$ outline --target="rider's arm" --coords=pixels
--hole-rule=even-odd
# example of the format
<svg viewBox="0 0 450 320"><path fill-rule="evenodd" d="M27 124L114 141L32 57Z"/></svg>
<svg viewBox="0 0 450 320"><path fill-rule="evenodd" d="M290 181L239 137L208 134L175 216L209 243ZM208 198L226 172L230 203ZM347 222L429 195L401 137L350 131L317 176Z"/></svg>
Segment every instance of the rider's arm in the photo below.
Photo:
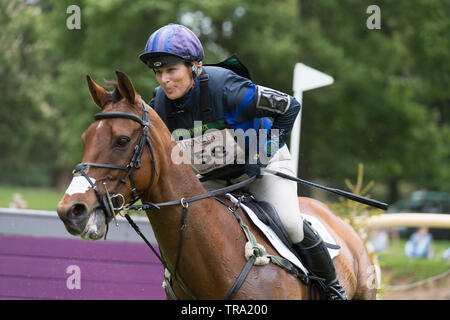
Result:
<svg viewBox="0 0 450 320"><path fill-rule="evenodd" d="M287 140L292 130L296 117L299 112L301 107L299 102L293 97L279 91L253 84L250 80L238 76L229 72L226 83L223 88L223 95L227 105L231 106L230 110L227 114L227 121L230 118L239 123L259 118L269 117L273 118L271 129L278 129L280 134L279 139L279 147L281 148Z"/></svg>

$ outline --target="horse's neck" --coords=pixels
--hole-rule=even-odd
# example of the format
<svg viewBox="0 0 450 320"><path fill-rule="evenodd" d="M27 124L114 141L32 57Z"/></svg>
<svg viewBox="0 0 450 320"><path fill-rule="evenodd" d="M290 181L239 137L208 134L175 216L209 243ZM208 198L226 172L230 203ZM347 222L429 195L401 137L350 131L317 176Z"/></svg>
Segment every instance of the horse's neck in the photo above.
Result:
<svg viewBox="0 0 450 320"><path fill-rule="evenodd" d="M159 203L171 201L179 201L183 198L189 198L198 195L203 194L207 192L193 172L190 166L185 164L177 165L171 160L169 147L165 147L163 152L158 155L158 181L151 189L146 200L153 203ZM179 236L178 236L181 225L181 218L182 208L181 203L177 205L166 206L157 211L153 210L148 212L148 216L158 242L159 246L171 251L174 247L178 245ZM196 224L202 223L202 221L195 221L201 217L196 212L200 208L205 209L204 202L214 202L211 200L202 200L202 201L190 203L188 210L188 223L190 227Z"/></svg>
<svg viewBox="0 0 450 320"><path fill-rule="evenodd" d="M172 162L169 156L166 156L164 161L158 161L159 168L158 173L158 181L155 186L151 187L148 197L151 202L156 203L179 200L201 194L206 192L202 185L192 170L190 166L185 164L177 165Z"/></svg>
<svg viewBox="0 0 450 320"><path fill-rule="evenodd" d="M193 293L205 292L218 288L225 292L232 284L225 278L217 279L217 272L231 272L229 262L223 262L223 252L233 252L239 237L235 236L229 240L230 234L241 235L240 227L226 208L213 198L208 198L202 200L189 203L188 211L186 217L187 224L184 230L183 246L177 273ZM178 200L202 194L207 192L193 172L189 165L175 165L171 159L172 143L167 145L161 144L158 150L158 176L157 183L151 189L146 200L156 203ZM147 213L160 249L169 267L173 271L179 250L181 230L182 206L178 205L165 206L158 210L152 210Z"/></svg>

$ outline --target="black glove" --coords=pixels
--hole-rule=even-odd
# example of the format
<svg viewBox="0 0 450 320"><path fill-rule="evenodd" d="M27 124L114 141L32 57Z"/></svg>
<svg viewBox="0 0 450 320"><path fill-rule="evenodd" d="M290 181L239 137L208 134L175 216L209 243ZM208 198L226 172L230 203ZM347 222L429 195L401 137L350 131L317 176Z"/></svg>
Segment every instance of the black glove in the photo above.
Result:
<svg viewBox="0 0 450 320"><path fill-rule="evenodd" d="M246 163L245 166L245 173L250 177L256 176L256 178L262 178L261 169L261 164L252 164Z"/></svg>

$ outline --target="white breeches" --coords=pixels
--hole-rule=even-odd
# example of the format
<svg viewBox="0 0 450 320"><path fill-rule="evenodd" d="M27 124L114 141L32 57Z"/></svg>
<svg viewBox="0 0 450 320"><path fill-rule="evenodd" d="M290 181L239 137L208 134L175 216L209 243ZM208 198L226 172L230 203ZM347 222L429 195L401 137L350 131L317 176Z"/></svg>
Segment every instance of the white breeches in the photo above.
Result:
<svg viewBox="0 0 450 320"><path fill-rule="evenodd" d="M262 178L256 179L248 186L248 190L257 200L269 202L276 210L282 223L294 244L303 241L303 219L300 212L297 191L297 183L268 173L263 173ZM287 174L295 176L291 155L285 144L269 161L267 168ZM210 180L203 183L203 186L208 190L218 189L225 186L225 182L221 180ZM248 177L246 174L233 181L241 181Z"/></svg>

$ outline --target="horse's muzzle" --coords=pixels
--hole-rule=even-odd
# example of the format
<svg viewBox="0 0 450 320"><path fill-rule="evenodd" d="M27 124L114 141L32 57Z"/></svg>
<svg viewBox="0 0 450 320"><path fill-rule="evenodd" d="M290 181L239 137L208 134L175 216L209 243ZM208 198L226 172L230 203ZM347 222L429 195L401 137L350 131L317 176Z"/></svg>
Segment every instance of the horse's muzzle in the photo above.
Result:
<svg viewBox="0 0 450 320"><path fill-rule="evenodd" d="M86 205L80 202L76 202L67 206L61 201L57 209L58 216L63 222L68 232L75 236L80 236L86 240L97 240L102 238L106 232L106 219L104 211L102 208L98 207L91 211L90 211Z"/></svg>
<svg viewBox="0 0 450 320"><path fill-rule="evenodd" d="M105 213L103 209L97 207L89 216L89 218L84 230L81 234L81 237L85 240L98 240L104 237L107 230L107 225Z"/></svg>

